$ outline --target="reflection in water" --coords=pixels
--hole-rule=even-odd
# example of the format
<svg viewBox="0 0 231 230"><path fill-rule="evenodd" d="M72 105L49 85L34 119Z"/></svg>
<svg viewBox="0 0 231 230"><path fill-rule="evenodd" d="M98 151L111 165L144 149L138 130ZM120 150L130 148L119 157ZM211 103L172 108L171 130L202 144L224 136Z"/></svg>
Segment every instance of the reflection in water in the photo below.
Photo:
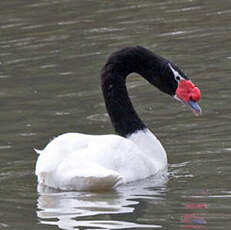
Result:
<svg viewBox="0 0 231 230"><path fill-rule="evenodd" d="M38 207L37 216L39 217L42 224L57 225L59 228L68 230L72 229L76 229L76 227L91 227L107 229L114 229L137 228L143 229L146 228L161 228L161 225L149 224L144 224L136 223L137 219L132 219L132 222L122 221L112 217L111 214L124 214L133 213L139 203L139 199L146 199L159 200L163 199L161 195L165 190L165 185L167 178L159 178L153 177L148 179L128 184L120 187L116 190L99 193L81 192L60 192L49 189L45 187L39 187L38 190L40 194L37 205ZM158 189L154 190L150 188L158 184ZM91 219L91 217L97 215L97 221L96 218ZM77 219L81 216L81 220Z"/></svg>
<svg viewBox="0 0 231 230"><path fill-rule="evenodd" d="M181 221L184 225L184 229L203 229L203 226L208 223L207 222L204 217L205 215L206 214L202 212L203 209L207 209L208 207L209 206L205 203L201 203L197 202L198 203L188 203L184 205L185 210L190 210L190 213L186 213L182 216ZM202 192L203 195L208 192Z"/></svg>

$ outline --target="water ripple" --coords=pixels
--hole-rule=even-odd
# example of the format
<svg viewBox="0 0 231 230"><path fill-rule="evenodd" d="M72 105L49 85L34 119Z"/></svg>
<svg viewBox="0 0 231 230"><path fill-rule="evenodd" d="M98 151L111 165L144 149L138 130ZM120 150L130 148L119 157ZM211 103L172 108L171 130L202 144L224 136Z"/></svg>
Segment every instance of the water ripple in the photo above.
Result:
<svg viewBox="0 0 231 230"><path fill-rule="evenodd" d="M0 150L9 149L13 147L10 145L0 145Z"/></svg>

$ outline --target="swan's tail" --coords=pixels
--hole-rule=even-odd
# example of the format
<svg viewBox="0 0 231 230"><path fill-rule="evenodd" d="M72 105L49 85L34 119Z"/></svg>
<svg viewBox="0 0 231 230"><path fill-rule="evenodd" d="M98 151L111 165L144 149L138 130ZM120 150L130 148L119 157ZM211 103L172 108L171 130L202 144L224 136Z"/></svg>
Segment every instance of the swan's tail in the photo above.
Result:
<svg viewBox="0 0 231 230"><path fill-rule="evenodd" d="M42 150L37 150L39 149L34 148L34 150L39 156L42 152Z"/></svg>

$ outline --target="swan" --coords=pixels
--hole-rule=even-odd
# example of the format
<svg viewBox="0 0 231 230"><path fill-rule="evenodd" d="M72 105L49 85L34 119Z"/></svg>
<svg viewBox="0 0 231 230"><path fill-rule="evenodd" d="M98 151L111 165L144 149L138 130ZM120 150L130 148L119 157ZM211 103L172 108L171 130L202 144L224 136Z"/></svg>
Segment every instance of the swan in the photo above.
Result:
<svg viewBox="0 0 231 230"><path fill-rule="evenodd" d="M126 86L126 77L131 73L135 72L161 91L180 101L186 105L197 115L201 114L201 109L197 103L200 98L200 90L196 87L182 70L174 64L166 59L161 57L147 49L139 46L127 47L113 53L108 59L101 72L101 84L106 107L115 130L117 134L99 135L91 135L76 133L69 133L63 134L55 138L42 150L35 150L39 155L36 163L35 172L38 180L38 184L61 190L95 190L115 188L118 185L142 179L161 172L166 173L167 169L167 154L160 142L141 120L135 111L129 98Z"/></svg>

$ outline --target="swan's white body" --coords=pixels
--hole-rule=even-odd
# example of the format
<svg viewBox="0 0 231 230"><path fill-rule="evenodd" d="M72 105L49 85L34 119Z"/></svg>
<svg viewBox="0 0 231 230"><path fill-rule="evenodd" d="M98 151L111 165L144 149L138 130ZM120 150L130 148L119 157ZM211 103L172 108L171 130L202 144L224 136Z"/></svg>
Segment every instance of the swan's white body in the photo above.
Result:
<svg viewBox="0 0 231 230"><path fill-rule="evenodd" d="M158 171L167 169L167 157L164 149L157 138L147 129L135 132L127 138L122 137L118 135L88 135L76 133L69 133L61 135L56 138L47 145L43 151L35 150L40 154L36 164L36 173L39 183L47 186L64 190L81 190L100 189L111 188L121 184L144 178L156 174Z"/></svg>

